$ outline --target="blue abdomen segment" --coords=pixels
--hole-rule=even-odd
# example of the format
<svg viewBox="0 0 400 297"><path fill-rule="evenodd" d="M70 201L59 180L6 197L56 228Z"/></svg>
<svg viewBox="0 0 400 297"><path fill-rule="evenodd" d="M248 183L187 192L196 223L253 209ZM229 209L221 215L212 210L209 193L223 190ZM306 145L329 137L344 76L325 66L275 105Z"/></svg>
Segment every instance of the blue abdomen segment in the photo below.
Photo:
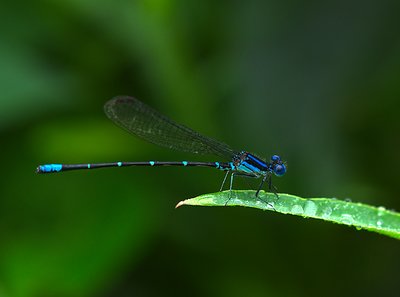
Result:
<svg viewBox="0 0 400 297"><path fill-rule="evenodd" d="M43 173L58 172L62 170L62 164L45 164L47 165L42 165L38 166L37 171L39 173Z"/></svg>
<svg viewBox="0 0 400 297"><path fill-rule="evenodd" d="M216 168L223 171L230 171L235 169L235 167L233 163L231 162L226 163L214 162Z"/></svg>

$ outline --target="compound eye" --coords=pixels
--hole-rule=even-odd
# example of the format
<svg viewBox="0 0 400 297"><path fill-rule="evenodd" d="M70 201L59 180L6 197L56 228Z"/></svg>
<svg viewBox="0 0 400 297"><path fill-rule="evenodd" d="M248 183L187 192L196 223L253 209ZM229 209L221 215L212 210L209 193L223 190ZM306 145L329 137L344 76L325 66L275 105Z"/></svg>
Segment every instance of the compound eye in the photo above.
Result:
<svg viewBox="0 0 400 297"><path fill-rule="evenodd" d="M271 157L271 161L274 162L279 162L281 160L280 156L276 155L274 155Z"/></svg>
<svg viewBox="0 0 400 297"><path fill-rule="evenodd" d="M286 168L284 164L279 164L274 167L274 172L276 176L283 176L286 172Z"/></svg>

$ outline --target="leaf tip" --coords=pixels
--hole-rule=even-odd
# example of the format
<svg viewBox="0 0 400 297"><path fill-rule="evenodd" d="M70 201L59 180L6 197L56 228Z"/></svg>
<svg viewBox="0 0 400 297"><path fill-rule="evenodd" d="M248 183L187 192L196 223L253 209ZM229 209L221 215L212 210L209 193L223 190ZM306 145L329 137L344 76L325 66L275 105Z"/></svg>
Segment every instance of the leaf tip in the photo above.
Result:
<svg viewBox="0 0 400 297"><path fill-rule="evenodd" d="M180 206L185 205L185 200L181 200L183 201L178 202L175 207L175 209L179 208Z"/></svg>

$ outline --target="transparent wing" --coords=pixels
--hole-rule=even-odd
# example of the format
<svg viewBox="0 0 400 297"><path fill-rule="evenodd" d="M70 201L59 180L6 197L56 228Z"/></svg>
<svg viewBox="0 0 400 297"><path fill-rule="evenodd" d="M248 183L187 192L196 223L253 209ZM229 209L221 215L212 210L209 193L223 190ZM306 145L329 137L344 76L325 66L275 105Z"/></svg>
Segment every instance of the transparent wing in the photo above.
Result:
<svg viewBox="0 0 400 297"><path fill-rule="evenodd" d="M135 98L127 96L117 96L106 103L104 109L107 116L118 125L129 132L147 141L160 146L180 151L201 154L213 154L230 159L234 152L228 145L208 137L204 136L193 130L177 123Z"/></svg>

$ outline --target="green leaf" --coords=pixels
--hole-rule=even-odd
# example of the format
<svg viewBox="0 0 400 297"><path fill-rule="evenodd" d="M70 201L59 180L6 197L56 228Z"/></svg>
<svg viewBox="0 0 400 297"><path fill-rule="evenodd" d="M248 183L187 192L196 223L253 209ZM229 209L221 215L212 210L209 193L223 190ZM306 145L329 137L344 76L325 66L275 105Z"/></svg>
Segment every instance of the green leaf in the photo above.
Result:
<svg viewBox="0 0 400 297"><path fill-rule="evenodd" d="M176 207L184 205L203 206L241 206L275 211L281 213L302 216L306 218L313 218L351 226L355 226L358 230L363 229L379 233L393 238L400 239L400 214L393 211L386 210L384 207L376 207L360 203L355 203L329 198L314 198L306 199L292 195L279 193L279 198L273 194L261 191L258 200L255 196L255 191L232 190L228 191L206 194L179 202Z"/></svg>

